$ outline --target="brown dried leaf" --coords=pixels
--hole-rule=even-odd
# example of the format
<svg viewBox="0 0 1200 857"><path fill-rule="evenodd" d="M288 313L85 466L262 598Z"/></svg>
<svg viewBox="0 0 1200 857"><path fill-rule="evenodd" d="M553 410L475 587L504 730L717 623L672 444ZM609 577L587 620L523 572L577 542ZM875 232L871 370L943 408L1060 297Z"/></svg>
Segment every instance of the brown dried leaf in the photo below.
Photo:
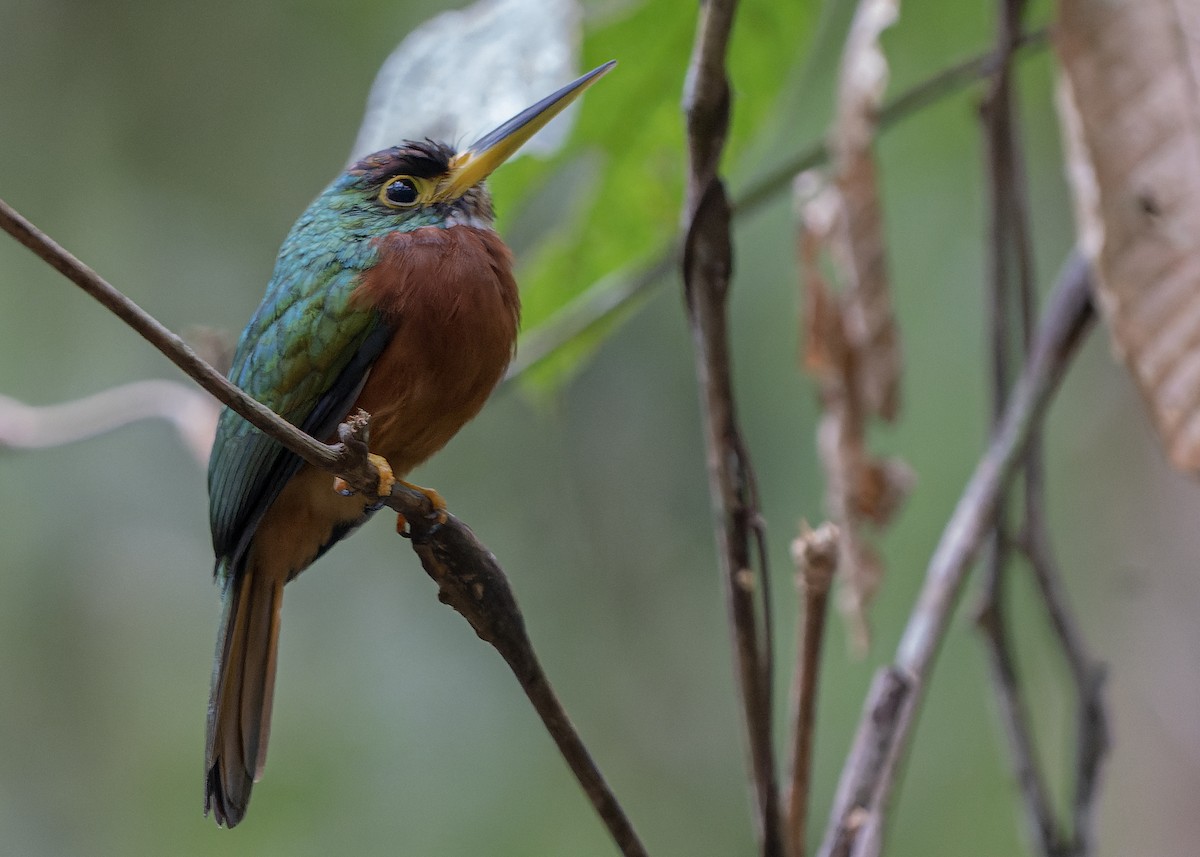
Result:
<svg viewBox="0 0 1200 857"><path fill-rule="evenodd" d="M824 252L832 255L845 235L846 201L837 186L828 185L814 192L818 177L810 172L797 179L796 190L800 214L800 228L797 246L804 291L804 368L818 383L823 411L818 430L818 451L826 477L826 509L840 532L837 564L845 582L838 601L850 623L856 648L863 652L869 640L866 610L883 577L883 564L866 536L866 526L884 527L901 505L913 482L910 468L897 460L876 458L866 447L866 420L874 413L864 392L865 367L873 344L852 337L858 304L850 290L835 293L827 282L821 265Z"/></svg>
<svg viewBox="0 0 1200 857"><path fill-rule="evenodd" d="M888 66L879 44L880 34L898 18L898 0L860 0L842 56L835 121L828 140L833 164L833 181L841 197L839 234L830 249L845 287L846 332L850 342L860 355L862 404L868 413L892 420L898 411L901 362L898 337L890 295L876 165L872 150L878 115L888 80Z"/></svg>
<svg viewBox="0 0 1200 857"><path fill-rule="evenodd" d="M801 338L804 349L803 364L807 373L820 383L822 390L831 385L835 387L843 383L848 347L843 329L842 310L838 296L831 289L821 269L821 249L829 242L841 204L838 194L827 188L802 205L798 245L798 255L806 286L803 297L805 331ZM821 181L817 173L805 173L797 183L796 194L799 199L807 194L806 183Z"/></svg>
<svg viewBox="0 0 1200 857"><path fill-rule="evenodd" d="M1124 359L1144 393L1173 464L1183 471L1200 472L1200 7L1180 0L1060 0L1055 44L1062 66L1059 102L1082 247L1095 267L1099 303L1111 330L1115 350Z"/></svg>

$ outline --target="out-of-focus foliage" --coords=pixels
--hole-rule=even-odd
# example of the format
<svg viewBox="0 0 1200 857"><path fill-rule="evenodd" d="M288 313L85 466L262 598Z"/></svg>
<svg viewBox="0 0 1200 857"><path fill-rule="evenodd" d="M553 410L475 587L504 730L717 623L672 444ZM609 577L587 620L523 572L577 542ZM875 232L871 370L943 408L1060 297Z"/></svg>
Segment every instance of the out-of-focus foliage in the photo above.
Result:
<svg viewBox="0 0 1200 857"><path fill-rule="evenodd" d="M684 171L681 90L695 29L694 15L682 15L675 0L647 0L629 5L587 27L583 63L588 68L613 58L620 63L611 75L586 96L588 102L568 147L548 166L532 162L518 163L492 181L497 194L526 200L518 215L534 221L539 244L521 265L525 331L537 330L575 297L618 269L631 268L665 247L678 230ZM813 7L799 3L747 3L739 14L728 58L735 102L726 160L733 162L744 156L763 125L775 116L783 89L801 62L814 19ZM543 390L568 378L611 325L603 325L530 372L529 379Z"/></svg>
<svg viewBox="0 0 1200 857"><path fill-rule="evenodd" d="M0 855L371 855L607 857L614 851L501 662L446 608L386 519L366 527L288 586L270 761L245 824L225 832L201 816L204 715L217 618L203 472L167 427L147 423L52 452L0 453ZM287 226L343 164L377 66L410 28L445 6L442 2L0 0L0 194L177 331L198 322L237 332L257 304ZM655 857L751 853L752 843L725 619L715 564L690 346L677 291L664 288L647 301L544 410L505 390L415 479L438 488L509 570L532 637L568 708ZM1095 336L1055 405L1047 428L1051 518L1068 584L1099 657L1109 660L1116 743L1099 812L1102 853L1192 857L1200 832L1195 800L1200 699L1197 486L1166 468L1129 377ZM829 645L818 722L814 819L824 819L871 671L889 655L931 549L987 435L981 326L982 186L975 90L945 100L885 133L878 148L897 313L906 342L903 417L872 440L910 461L921 482L880 548L894 566L872 610L877 643L865 662ZM780 681L786 681L792 632L788 548L800 517L822 518L821 477L813 451L814 389L797 375L792 213L785 195L737 223L732 338L741 417L758 467L779 607ZM1012 786L969 615L960 617L939 660L895 816L893 852L931 857L1010 857L1022 848ZM0 235L0 393L38 404L60 402L136 379L179 376L162 357L29 253ZM735 96L750 97L742 64L809 65L805 85L793 74L761 113L761 131L727 162L733 188L824 133L848 4L831 3L820 37L752 42L749 22L789 3L742 0L733 57ZM638 34L628 11L614 12L612 43L585 47L585 65L617 57L622 65L584 99L580 128L626 76L649 91L624 91L622 104L682 140L677 102L696 6L664 3ZM1048 282L1074 237L1052 96L1052 61L1046 53L1023 61L1018 74L1041 283ZM986 3L912 2L884 40L897 92L989 44L993 15ZM592 171L522 161L493 185L504 229L523 257L564 210L604 162L584 156ZM1025 578L1016 574L1011 597L1022 664L1051 776L1072 767L1059 669ZM661 150L661 180L682 175L681 153ZM671 235L679 215L664 196L654 228ZM643 191L634 180L612 192L628 210ZM617 35L646 45L636 56L621 53ZM631 260L596 257L605 271ZM608 243L650 239L596 234Z"/></svg>

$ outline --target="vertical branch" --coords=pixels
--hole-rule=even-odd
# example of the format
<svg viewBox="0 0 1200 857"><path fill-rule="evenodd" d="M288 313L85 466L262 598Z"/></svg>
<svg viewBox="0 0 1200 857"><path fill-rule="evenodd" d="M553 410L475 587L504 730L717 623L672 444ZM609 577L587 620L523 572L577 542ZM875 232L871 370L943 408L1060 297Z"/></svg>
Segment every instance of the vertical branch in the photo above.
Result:
<svg viewBox="0 0 1200 857"><path fill-rule="evenodd" d="M796 583L803 600L802 618L803 626L799 639L793 686L793 709L791 767L785 801L787 854L791 857L804 857L806 852L808 808L811 787L812 751L821 660L830 589L837 566L839 550L839 530L832 523L826 523L812 531L803 523L801 535L793 541L791 552L796 568Z"/></svg>
<svg viewBox="0 0 1200 857"><path fill-rule="evenodd" d="M733 0L708 0L702 4L682 102L686 113L689 166L684 223L683 275L686 304L694 342L697 374L701 389L710 489L715 517L716 537L735 649L735 666L743 705L759 844L763 857L781 855L778 795L772 734L772 716L769 582L754 476L736 418L729 354L727 301L732 262L730 226L731 205L717 170L727 135L731 96L724 61L736 4Z"/></svg>
<svg viewBox="0 0 1200 857"><path fill-rule="evenodd" d="M1103 672L1089 658L1067 605L1051 546L1045 518L1043 453L1040 428L1033 429L1023 464L1023 515L1018 546L1029 563L1053 629L1066 658L1078 704L1077 731L1078 738L1073 831L1067 832L1057 820L1038 759L1028 712L1017 673L1004 610L1004 583L1009 566L1012 542L1003 501L998 511L987 557L983 596L978 615L979 626L986 640L994 687L1033 844L1042 857L1090 854L1091 813L1101 761L1107 746L1106 722L1100 692ZM1036 314L1033 281L1033 261L1023 167L1011 78L1012 58L1020 39L1024 0L999 0L995 55L1000 59L982 108L991 195L991 337L993 368L993 427L1004 409L1013 352L1030 350Z"/></svg>
<svg viewBox="0 0 1200 857"><path fill-rule="evenodd" d="M1024 0L999 0L995 53L999 60L981 108L990 193L988 307L991 356L992 429L997 424L1007 402L1013 355L1028 350L1034 317L1031 252L1019 142L1015 129L1016 115L1012 95L1012 59L1020 32ZM1056 855L1062 839L1039 762L1007 627L1004 592L1011 556L1012 537L1008 520L1011 490L1000 501L985 554L983 592L977 615L978 626L985 639L994 686L1017 784L1021 793L1032 840L1043 857ZM1030 470L1040 465L1040 430L1032 431L1024 467L1028 494Z"/></svg>

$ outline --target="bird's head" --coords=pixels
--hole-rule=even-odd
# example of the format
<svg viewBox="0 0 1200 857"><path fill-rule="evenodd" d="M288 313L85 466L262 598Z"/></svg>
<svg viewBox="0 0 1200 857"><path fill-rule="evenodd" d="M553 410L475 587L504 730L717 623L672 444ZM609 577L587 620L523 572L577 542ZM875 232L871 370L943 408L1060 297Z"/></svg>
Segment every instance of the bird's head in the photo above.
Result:
<svg viewBox="0 0 1200 857"><path fill-rule="evenodd" d="M518 114L459 152L445 143L431 141L409 142L368 155L350 167L327 192L328 203L375 229L405 230L434 225L461 225L490 226L493 215L491 199L483 181L545 125L616 64L613 60L591 71Z"/></svg>

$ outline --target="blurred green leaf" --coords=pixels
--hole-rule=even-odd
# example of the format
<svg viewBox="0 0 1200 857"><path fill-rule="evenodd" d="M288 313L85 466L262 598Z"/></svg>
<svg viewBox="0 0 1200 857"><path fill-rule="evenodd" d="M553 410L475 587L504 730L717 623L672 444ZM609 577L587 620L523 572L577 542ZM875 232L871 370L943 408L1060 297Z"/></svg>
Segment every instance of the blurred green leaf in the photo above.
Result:
<svg viewBox="0 0 1200 857"><path fill-rule="evenodd" d="M584 39L584 67L615 58L621 63L611 76L589 93L570 143L555 159L553 168L523 160L494 177L493 190L512 218L501 224L521 255L525 335L538 330L584 290L620 286L619 276L598 284L615 266L634 267L661 252L678 230L685 168L681 92L696 21L693 6L664 0L651 0L590 28ZM781 90L802 61L815 14L804 5L757 0L742 5L734 32L729 61L734 98L727 164L741 158L773 115ZM523 377L535 393L550 393L568 379L614 326L612 320L588 330ZM523 248L523 236L539 234L537 244Z"/></svg>

